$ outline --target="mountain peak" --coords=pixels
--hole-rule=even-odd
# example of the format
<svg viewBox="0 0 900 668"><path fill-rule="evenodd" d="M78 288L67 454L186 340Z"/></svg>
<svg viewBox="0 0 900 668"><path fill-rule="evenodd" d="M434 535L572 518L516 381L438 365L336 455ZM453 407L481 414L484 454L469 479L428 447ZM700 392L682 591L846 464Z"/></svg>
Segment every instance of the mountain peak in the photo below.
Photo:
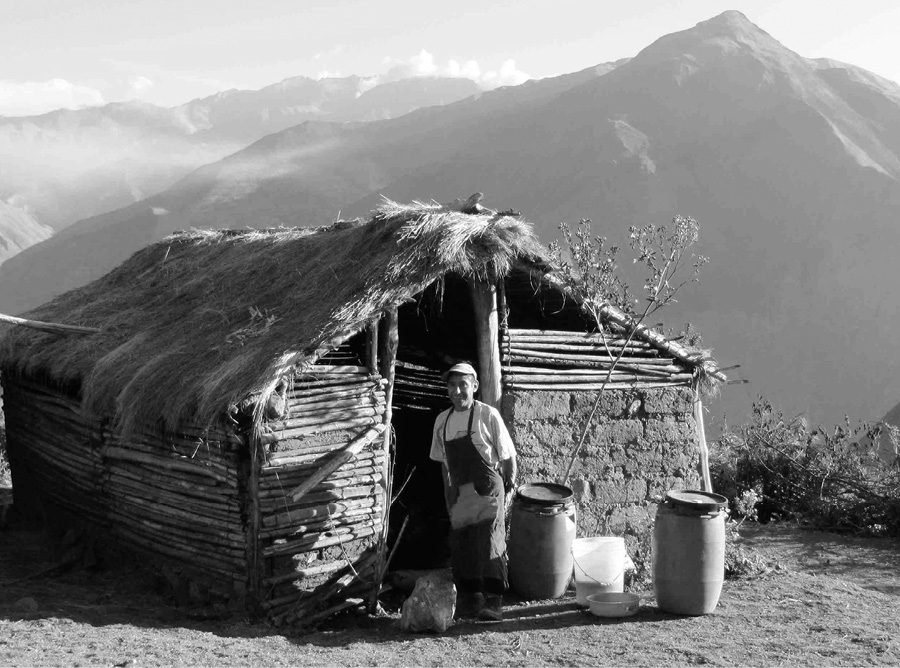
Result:
<svg viewBox="0 0 900 668"><path fill-rule="evenodd" d="M680 82L701 70L709 68L726 69L737 79L757 85L763 80L772 80L771 73L777 71L794 75L809 68L805 61L751 21L741 11L729 10L685 30L664 36L641 51L629 64L629 68L666 72Z"/></svg>
<svg viewBox="0 0 900 668"><path fill-rule="evenodd" d="M697 25L719 26L743 29L747 27L758 29L743 13L737 10L727 10Z"/></svg>
<svg viewBox="0 0 900 668"><path fill-rule="evenodd" d="M727 37L739 42L755 42L761 40L768 41L773 39L770 35L755 24L741 12L736 10L728 10L712 18L699 23L691 30L685 31L702 38Z"/></svg>

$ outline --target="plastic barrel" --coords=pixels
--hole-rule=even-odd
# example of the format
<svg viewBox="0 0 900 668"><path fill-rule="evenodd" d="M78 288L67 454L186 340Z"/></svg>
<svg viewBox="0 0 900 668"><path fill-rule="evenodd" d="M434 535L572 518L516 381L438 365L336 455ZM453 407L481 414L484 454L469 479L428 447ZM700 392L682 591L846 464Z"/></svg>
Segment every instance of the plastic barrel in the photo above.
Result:
<svg viewBox="0 0 900 668"><path fill-rule="evenodd" d="M665 500L658 506L652 540L652 575L654 591L658 607L665 612L687 615L700 615L712 613L717 606L724 579L725 526L727 499L723 496L695 490L669 491Z"/></svg>
<svg viewBox="0 0 900 668"><path fill-rule="evenodd" d="M579 538L574 539L572 547L577 604L588 607L587 596L598 593L620 593L624 591L624 572L626 552L624 538L609 536Z"/></svg>
<svg viewBox="0 0 900 668"><path fill-rule="evenodd" d="M510 588L523 599L532 600L556 598L563 596L571 580L573 571L572 544L575 534L575 505L571 488L553 483L531 483L518 488L511 510L508 549Z"/></svg>

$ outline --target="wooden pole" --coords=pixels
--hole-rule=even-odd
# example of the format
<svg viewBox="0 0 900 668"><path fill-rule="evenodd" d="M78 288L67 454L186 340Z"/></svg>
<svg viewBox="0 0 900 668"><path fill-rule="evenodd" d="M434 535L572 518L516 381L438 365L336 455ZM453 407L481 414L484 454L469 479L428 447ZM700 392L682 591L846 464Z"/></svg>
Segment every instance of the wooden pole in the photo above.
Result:
<svg viewBox="0 0 900 668"><path fill-rule="evenodd" d="M246 540L247 562L247 588L251 605L255 610L260 600L259 594L261 582L264 576L265 561L261 557L260 533L261 525L261 508L259 494L260 472L265 459L264 451L256 430L252 430L247 439L247 443L249 451L249 475L247 481L247 491L249 499L248 535Z"/></svg>
<svg viewBox="0 0 900 668"><path fill-rule="evenodd" d="M366 326L366 366L369 374L375 374L377 371L378 356L379 342L378 321L374 320Z"/></svg>
<svg viewBox="0 0 900 668"><path fill-rule="evenodd" d="M350 442L346 447L342 449L331 458L320 468L289 494L294 502L298 501L331 474L352 458L384 431L384 424L375 424Z"/></svg>
<svg viewBox="0 0 900 668"><path fill-rule="evenodd" d="M98 333L102 330L96 328L70 325L31 320L3 314L0 314L0 322L26 327L54 334L91 334Z"/></svg>
<svg viewBox="0 0 900 668"><path fill-rule="evenodd" d="M699 388L695 385L693 389L694 395L694 416L697 427L700 456L700 466L702 479L703 491L709 492L713 492L709 464L709 452L705 436L705 432L702 403L700 395Z"/></svg>
<svg viewBox="0 0 900 668"><path fill-rule="evenodd" d="M712 360L705 360L699 355L690 351L677 343L667 340L664 335L658 333L640 323L640 321L608 304L600 310L599 316L607 321L615 323L627 330L633 330L640 333L644 340L669 353L678 359L694 365L702 366L710 376L722 382L727 381L727 377L721 372Z"/></svg>
<svg viewBox="0 0 900 668"><path fill-rule="evenodd" d="M392 408L396 371L396 359L399 342L398 315L397 306L385 310L380 323L378 361L380 374L387 382L385 390L385 400L383 453L384 453L382 487L384 496L382 525L375 570L376 576L374 585L368 600L368 608L370 613L375 611L386 565L387 538L388 534L393 482L391 461L392 417Z"/></svg>
<svg viewBox="0 0 900 668"><path fill-rule="evenodd" d="M670 387L687 386L686 382L670 382L666 381L654 382L640 382L630 381L620 382L610 381L605 383L583 383L579 384L547 383L524 383L506 384L512 389L518 390L561 391L578 391L631 390L656 389Z"/></svg>
<svg viewBox="0 0 900 668"><path fill-rule="evenodd" d="M392 402L394 387L396 359L399 341L398 326L398 315L396 306L386 310L380 323L378 361L379 371L383 379L387 381L385 391L385 410L384 414L385 434L384 444L385 454L389 455L390 444L391 440L390 433L390 427L392 416ZM389 478L386 474L385 479Z"/></svg>
<svg viewBox="0 0 900 668"><path fill-rule="evenodd" d="M496 284L485 281L477 280L472 283L472 292L475 317L476 336L479 368L479 383L482 401L498 409L502 392L501 379L501 366L499 344L499 325Z"/></svg>

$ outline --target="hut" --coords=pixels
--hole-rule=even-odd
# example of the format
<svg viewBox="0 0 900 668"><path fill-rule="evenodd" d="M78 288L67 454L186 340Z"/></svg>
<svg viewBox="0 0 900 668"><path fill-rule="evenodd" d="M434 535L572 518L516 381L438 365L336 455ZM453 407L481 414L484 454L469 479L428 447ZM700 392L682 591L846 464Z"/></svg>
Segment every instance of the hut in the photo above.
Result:
<svg viewBox="0 0 900 668"><path fill-rule="evenodd" d="M399 562L426 568L445 559L447 526L438 467L427 459L433 419L447 404L439 374L455 361L470 359L480 368L482 400L500 407L519 449L521 479L557 479L614 357L623 353L598 406L604 419L595 421L569 479L578 496L581 532L646 533L655 493L698 484L697 381L722 375L709 357L640 326L627 340L634 323L612 308L604 311L610 322L600 332L555 280L546 249L517 215L487 211L471 201L454 205L385 203L367 221L338 222L324 228L181 232L143 249L102 278L26 314L29 319L96 328L98 333L67 336L15 327L0 342L5 415L16 506L66 514L139 552L200 600L226 600L279 623L308 623L343 608L375 600L392 544Z"/></svg>

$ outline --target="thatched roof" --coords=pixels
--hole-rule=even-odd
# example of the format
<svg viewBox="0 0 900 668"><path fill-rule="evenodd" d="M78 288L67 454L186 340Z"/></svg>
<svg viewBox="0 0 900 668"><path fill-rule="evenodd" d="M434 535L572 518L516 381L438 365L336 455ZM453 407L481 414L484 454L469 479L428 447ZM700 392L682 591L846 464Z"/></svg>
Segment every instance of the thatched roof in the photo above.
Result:
<svg viewBox="0 0 900 668"><path fill-rule="evenodd" d="M528 224L515 217L486 213L472 215L418 202L406 207L387 201L365 224L267 231L194 231L175 234L140 251L103 278L65 294L27 314L31 319L101 328L100 334L63 338L18 327L8 332L0 343L0 363L22 372L50 374L59 383L81 383L86 408L99 414L116 415L124 429L162 417L169 428L188 416L204 424L213 422L225 408L256 392L266 392L288 367L314 359L332 341L360 330L383 310L417 294L447 273L484 278L505 276L517 261L545 266L547 254Z"/></svg>
<svg viewBox="0 0 900 668"><path fill-rule="evenodd" d="M0 341L0 365L28 375L39 374L63 385L71 383L80 387L86 408L96 414L114 415L123 430L163 420L163 427L174 428L183 418L210 425L229 407L255 393L267 394L290 367L314 361L336 343L357 332L388 307L404 302L447 274L490 279L504 277L516 266L542 271L549 269L549 254L525 221L494 212L464 213L436 204L399 205L387 200L364 224L260 231L193 231L175 234L140 251L104 277L80 289L73 290L26 314L30 319L99 328L101 333L64 337L15 326ZM658 334L641 327L635 334L700 370L716 369L709 357L668 342Z"/></svg>

